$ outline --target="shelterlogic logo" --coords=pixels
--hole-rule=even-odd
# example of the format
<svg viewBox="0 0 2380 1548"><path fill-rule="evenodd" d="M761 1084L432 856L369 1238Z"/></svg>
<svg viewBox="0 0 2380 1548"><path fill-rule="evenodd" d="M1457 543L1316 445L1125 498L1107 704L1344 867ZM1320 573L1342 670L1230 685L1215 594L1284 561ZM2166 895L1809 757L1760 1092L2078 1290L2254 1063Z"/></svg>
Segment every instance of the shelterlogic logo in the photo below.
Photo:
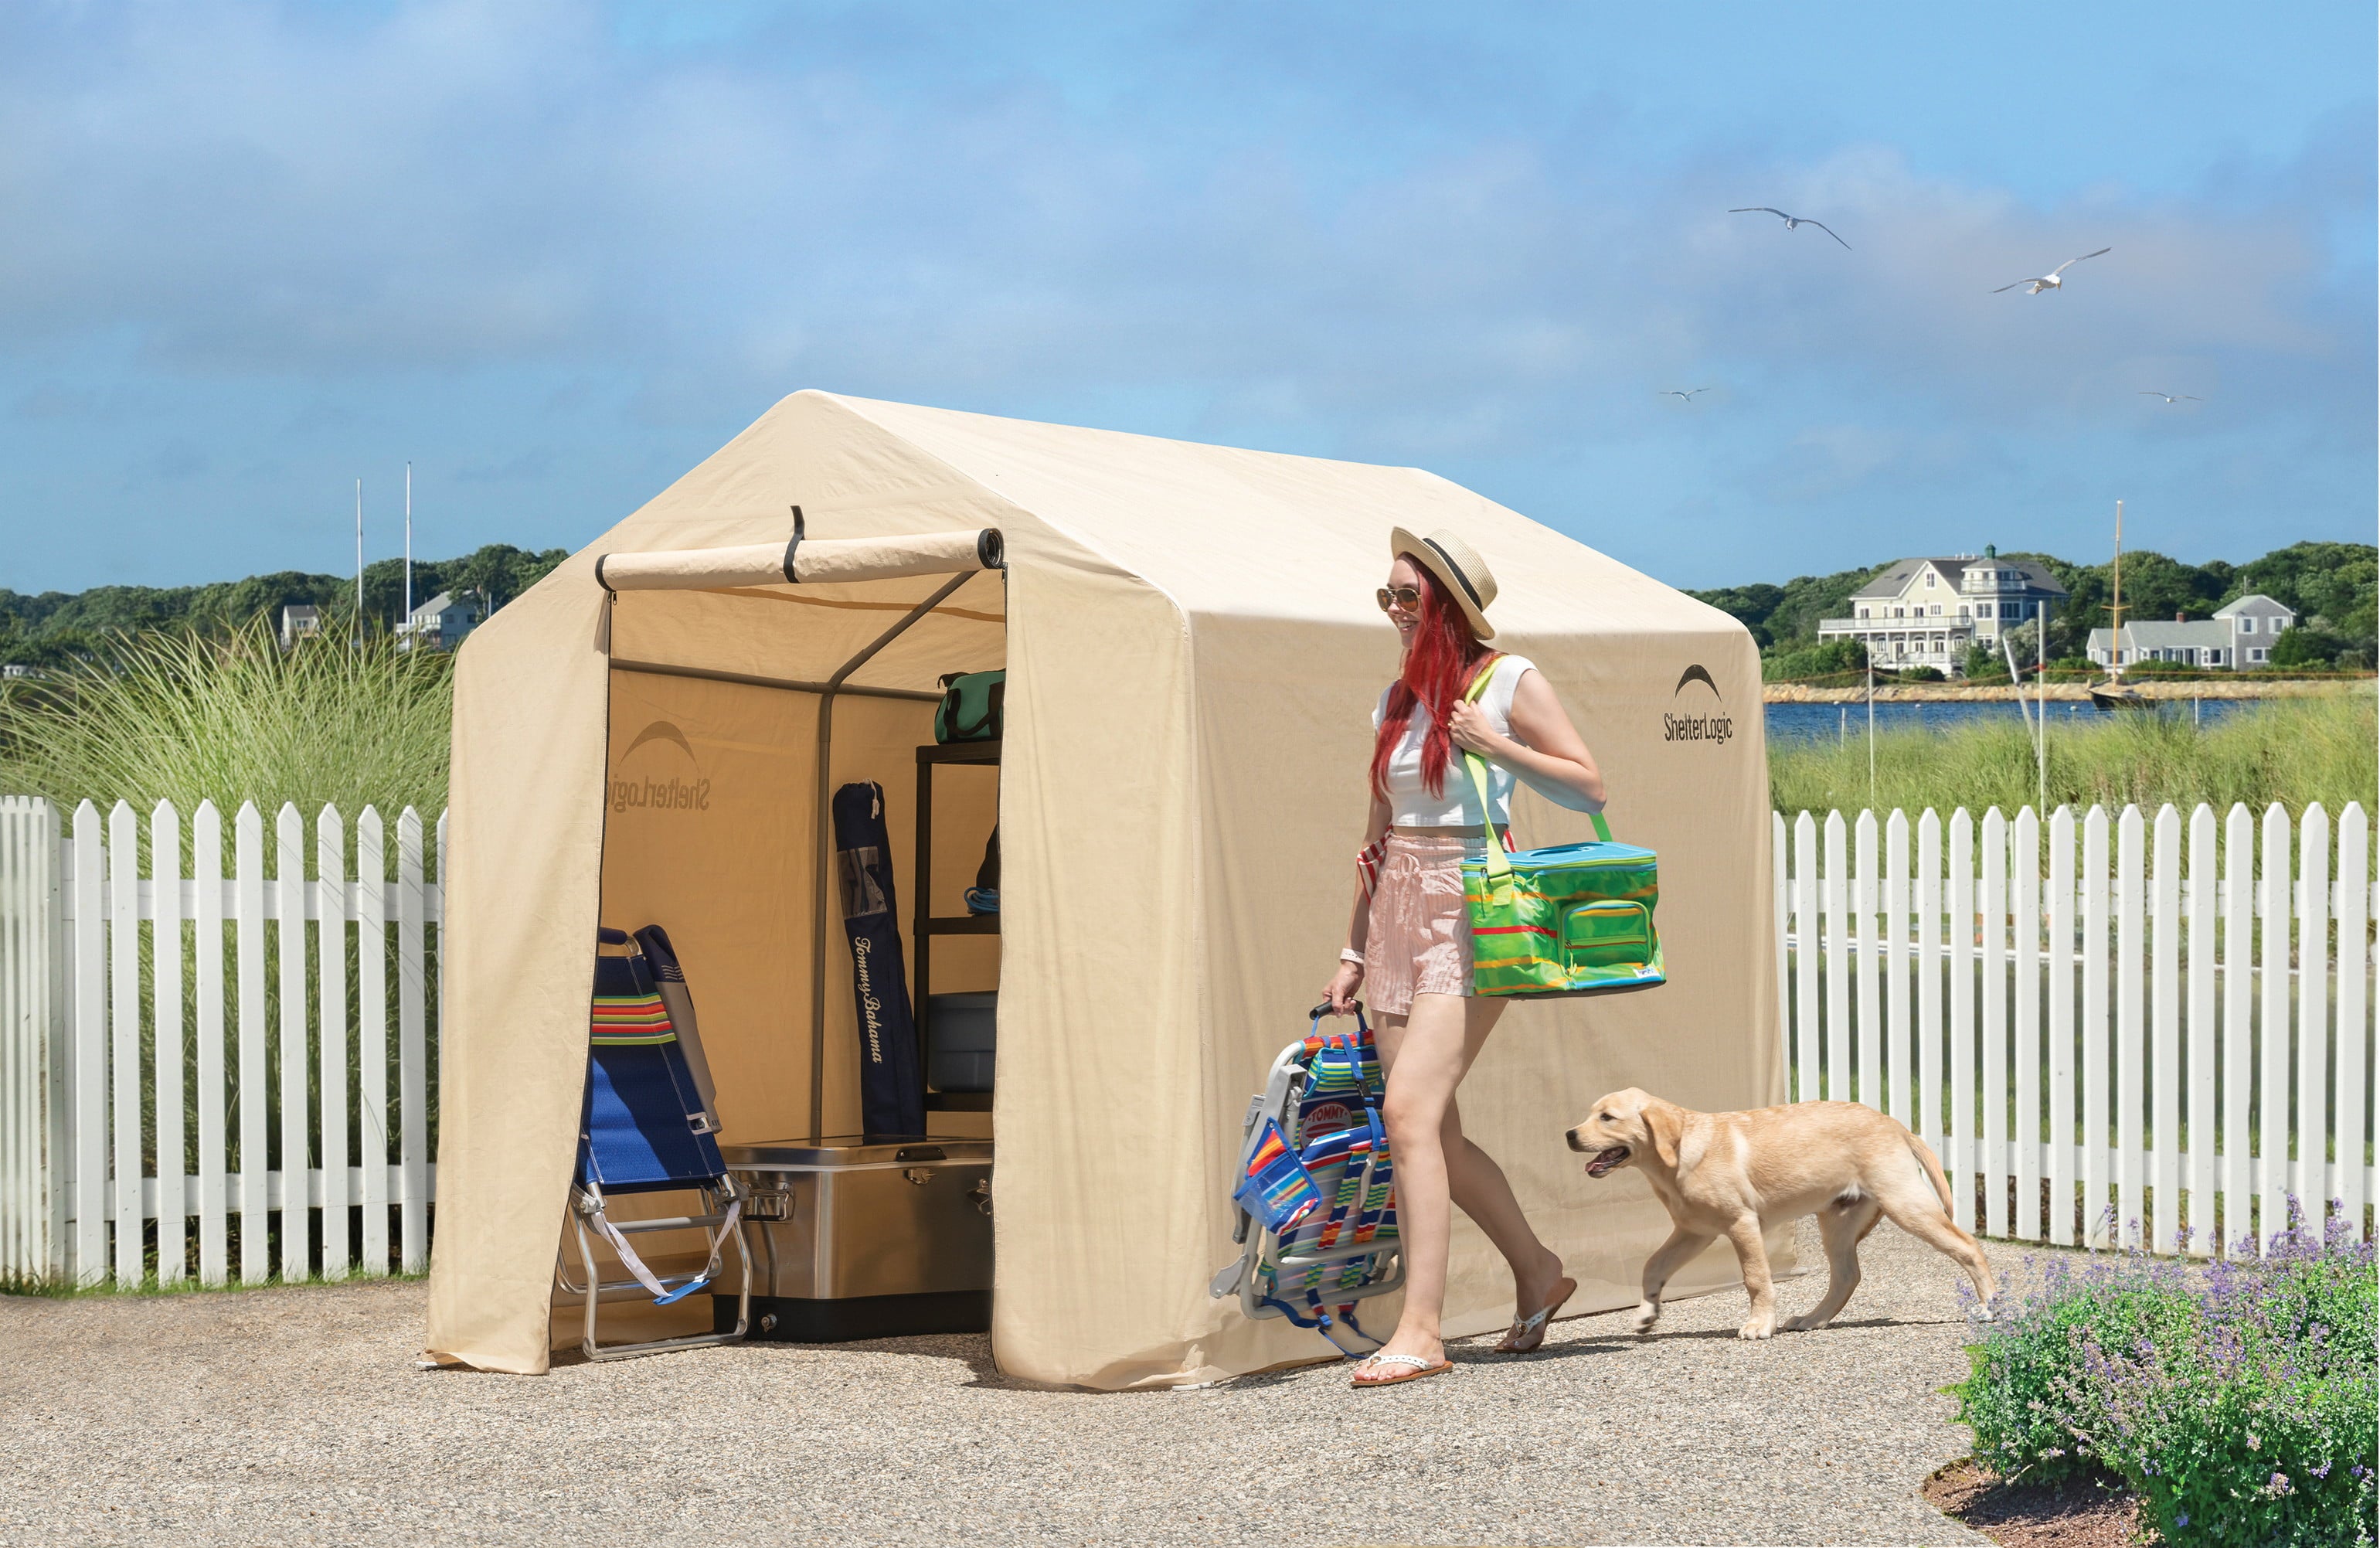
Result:
<svg viewBox="0 0 2380 1548"><path fill-rule="evenodd" d="M610 809L616 814L636 809L674 813L707 812L710 803L712 781L703 775L689 741L679 726L657 719L640 731L618 759L610 786ZM666 750L674 747L679 756L674 757Z"/></svg>
<svg viewBox="0 0 2380 1548"><path fill-rule="evenodd" d="M1682 706L1677 702L1691 685L1699 684L1716 701L1722 698L1715 681L1705 666L1695 663L1685 667L1673 691L1673 709L1663 713L1664 739L1670 742L1697 742L1721 747L1733 737L1732 717L1724 712L1723 702L1715 706L1716 713L1694 713L1679 712L1693 707L1693 700Z"/></svg>

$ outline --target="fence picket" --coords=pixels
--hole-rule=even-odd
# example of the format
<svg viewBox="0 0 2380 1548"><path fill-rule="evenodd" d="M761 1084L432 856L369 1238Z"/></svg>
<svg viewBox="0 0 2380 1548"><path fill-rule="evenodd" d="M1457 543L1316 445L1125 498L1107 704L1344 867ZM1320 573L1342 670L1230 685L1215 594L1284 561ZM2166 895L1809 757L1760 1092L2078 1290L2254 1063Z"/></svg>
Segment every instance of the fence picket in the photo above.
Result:
<svg viewBox="0 0 2380 1548"><path fill-rule="evenodd" d="M426 1111L424 939L425 908L421 819L410 805L403 810L398 824L400 1126L403 1176L401 1237L402 1265L407 1273L419 1273L427 1267L429 1246L429 1188Z"/></svg>
<svg viewBox="0 0 2380 1548"><path fill-rule="evenodd" d="M103 1281L108 1270L106 1219L103 1203L107 1186L107 1012L105 966L105 872L101 818L94 804L86 798L76 808L73 838L74 908L72 993L73 1056L70 1077L75 1139L72 1183L75 1197L74 1274L84 1284Z"/></svg>
<svg viewBox="0 0 2380 1548"><path fill-rule="evenodd" d="M25 1086L34 1018L30 1016L29 969L37 959L25 947L32 889L26 862L27 812L18 798L0 796L0 1274L14 1275L39 1272L27 1249L25 1232L31 1220L25 1193L24 1142L28 1133Z"/></svg>
<svg viewBox="0 0 2380 1548"><path fill-rule="evenodd" d="M2143 962L2144 945L2144 823L2138 805L2127 805L2119 821L2114 906L2117 933L2115 1050L2117 1241L2131 1242L2143 1223L2142 1152L2145 1100L2145 1012Z"/></svg>
<svg viewBox="0 0 2380 1548"><path fill-rule="evenodd" d="M2338 931L2335 1138L2339 1174L2338 1198L2341 1214L2358 1235L2362 1234L2367 1200L2364 1180L2365 1139L2369 1114L2366 1094L2369 1071L2365 1021L2368 1007L2365 975L2368 969L2365 933L2370 924L2369 828L2367 812L2360 803L2350 803L2341 813L2338 830L2339 899Z"/></svg>
<svg viewBox="0 0 2380 1548"><path fill-rule="evenodd" d="M151 814L151 872L152 879L153 1109L155 1173L157 1178L156 1257L158 1280L164 1285L179 1284L187 1273L187 1208L183 1010L183 932L181 920L181 850L178 815L169 802L160 799Z"/></svg>
<svg viewBox="0 0 2380 1548"><path fill-rule="evenodd" d="M1930 807L1921 814L1917 833L1917 956L1918 996L1916 1039L1918 1133L1947 1164L1949 1157L1942 1115L1944 1031L1942 996L1942 837L1940 819Z"/></svg>
<svg viewBox="0 0 2380 1548"><path fill-rule="evenodd" d="M1988 1233L2003 1237L2009 1232L2008 1074L2009 914L2008 902L2009 839L2007 820L1996 806L1988 809L1983 823L1980 945L1982 1016L1979 1041L1982 1110L1979 1128L1985 1188L1984 1217Z"/></svg>
<svg viewBox="0 0 2380 1548"><path fill-rule="evenodd" d="M1822 1094L1819 1080L1819 992L1820 953L1815 825L1810 811L1799 812L1794 826L1794 874L1795 928L1799 959L1796 969L1797 1013L1794 1042L1795 1098L1801 1101L1817 1100Z"/></svg>
<svg viewBox="0 0 2380 1548"><path fill-rule="evenodd" d="M348 1029L346 1008L346 896L344 823L335 806L325 805L316 822L318 922L316 932L319 1002L319 1121L322 1182L321 1273L326 1280L346 1278L349 1261Z"/></svg>
<svg viewBox="0 0 2380 1548"><path fill-rule="evenodd" d="M2014 1035L2011 1048L2015 1091L2010 1131L2015 1194L2013 1234L2025 1241L2038 1240L2042 1234L2042 1105L2040 1079L2043 1066L2040 1018L2041 958L2041 852L2038 814L2025 806L2011 824L2010 835L2010 928L2013 938Z"/></svg>
<svg viewBox="0 0 2380 1548"><path fill-rule="evenodd" d="M261 1284L268 1276L270 1233L268 1215L269 1114L264 991L264 898L261 818L252 802L244 801L234 819L234 894L236 923L238 1061L238 1140L237 1159L239 1178L240 1280L247 1285Z"/></svg>
<svg viewBox="0 0 2380 1548"><path fill-rule="evenodd" d="M1790 869L1787 832L1782 813L1772 810L1770 835L1772 925L1777 1005L1780 1019L1779 1025L1780 1073L1786 1084L1789 1101L1791 1093L1791 928Z"/></svg>
<svg viewBox="0 0 2380 1548"><path fill-rule="evenodd" d="M2111 1179L2107 1164L2113 1102L2109 1088L2109 982L2110 907L2109 826L2104 808L2094 806L2085 818L2082 885L2084 921L2082 938L2083 992L2081 1032L2083 1071L2083 1102L2080 1129L2083 1154L2082 1219L2083 1243L2088 1247L2116 1244L2106 1225Z"/></svg>
<svg viewBox="0 0 2380 1548"><path fill-rule="evenodd" d="M2226 817L2223 954L2224 976L2222 1082L2224 1170L2220 1215L2221 1245L2227 1249L2249 1237L2252 1231L2252 1164L2254 1080L2254 945L2252 890L2256 873L2255 821L2243 804L2234 803Z"/></svg>
<svg viewBox="0 0 2380 1548"><path fill-rule="evenodd" d="M1981 1228L1976 1213L1979 1161L1975 1079L1977 1066L1974 1031L1976 910L1973 820L1962 807L1954 811L1950 826L1949 870L1950 1109L1946 1123L1949 1154L1944 1157L1959 1225L1972 1232Z"/></svg>
<svg viewBox="0 0 2380 1548"><path fill-rule="evenodd" d="M284 1207L280 1213L281 1279L294 1283L308 1277L311 1267L312 1231L307 1185L310 1155L309 1128L311 1063L308 1031L306 967L304 823L293 804L285 802L276 816L275 882L278 919L275 928L280 969L278 1043L280 1140L279 1165L285 1187Z"/></svg>
<svg viewBox="0 0 2380 1548"><path fill-rule="evenodd" d="M2190 1251L2202 1257L2214 1252L2216 1243L2217 1043L2216 1027L2216 892L2217 884L2216 821L2211 807L2201 802L2191 814L2189 833L2188 990L2186 1075L2188 1085L2188 1116L2183 1135L2190 1162L2188 1177Z"/></svg>
<svg viewBox="0 0 2380 1548"><path fill-rule="evenodd" d="M1911 1105L1910 954L1908 945L1910 920L1908 872L1910 831L1905 814L1898 808L1889 815L1885 831L1885 946L1886 1000L1883 1055L1881 1061L1886 1112L1898 1120L1913 1127L1915 1120Z"/></svg>
<svg viewBox="0 0 2380 1548"><path fill-rule="evenodd" d="M2180 988L2180 818L2168 802L2156 812L2153 833L2151 1015L2152 1020L2149 1075L2151 1084L2149 1197L2153 1251L2173 1253L2179 1226Z"/></svg>
<svg viewBox="0 0 2380 1548"><path fill-rule="evenodd" d="M2292 1131L2296 1145L2293 1189L2307 1217L2318 1230L2331 1195L2326 1172L2329 1129L2328 1102L2330 993L2328 904L2330 833L2328 815L2318 801L2303 808L2300 823L2300 890L2297 958L2299 999L2296 1030L2297 1091Z"/></svg>
<svg viewBox="0 0 2380 1548"><path fill-rule="evenodd" d="M38 1023L32 1006L30 969L41 959L27 949L34 888L28 861L29 820L34 809L18 798L0 796L0 1274L39 1274L38 1254L29 1250L28 1230L34 1219L26 1188L38 1175L26 1170L25 1141L38 1119L38 1107L29 1110L26 1099L30 1060L38 1051L31 1037Z"/></svg>
<svg viewBox="0 0 2380 1548"><path fill-rule="evenodd" d="M1851 964L1848 937L1849 873L1845 855L1845 825L1840 811L1830 811L1824 825L1824 869L1821 885L1825 924L1824 957L1826 973L1823 1046L1825 1094L1828 1100L1851 1101L1850 1001L1849 981Z"/></svg>
<svg viewBox="0 0 2380 1548"><path fill-rule="evenodd" d="M357 822L356 916L358 922L358 1135L362 1174L359 1255L362 1273L384 1275L390 1269L389 1224L391 1152L387 1084L386 898L382 819L374 807L366 805Z"/></svg>
<svg viewBox="0 0 2380 1548"><path fill-rule="evenodd" d="M2258 1149L2263 1178L2255 1232L2261 1250L2268 1250L2285 1218L2284 1198L2288 1190L2290 1012L2289 990L2290 974L2291 825L2284 810L2276 802L2265 813L2262 848L2264 923L2262 960L2263 988L2260 1028L2260 1103Z"/></svg>
<svg viewBox="0 0 2380 1548"><path fill-rule="evenodd" d="M2048 1117L2047 1128L2048 1239L2058 1246L2075 1244L2076 1176L2072 1160L2076 1138L2074 964L2075 831L2073 811L2061 804L2050 820L2047 892Z"/></svg>
<svg viewBox="0 0 2380 1548"><path fill-rule="evenodd" d="M1852 903L1856 915L1852 949L1854 1066L1856 1072L1855 1100L1881 1111L1885 1105L1881 1091L1881 1012L1878 978L1882 957L1878 936L1876 826L1873 811L1862 811L1854 826L1854 864Z"/></svg>
<svg viewBox="0 0 2380 1548"><path fill-rule="evenodd" d="M192 815L192 873L196 888L193 945L196 960L197 1099L198 1105L199 1277L202 1285L220 1286L228 1281L226 1189L228 1153L225 1126L226 1078L225 1054L223 859L220 812L212 800L202 800Z"/></svg>
<svg viewBox="0 0 2380 1548"><path fill-rule="evenodd" d="M142 1083L138 854L139 820L128 803L119 799L109 811L107 843L110 1025L109 1084L112 1095L112 1204L115 1222L114 1273L119 1283L139 1283L144 1272L142 1114Z"/></svg>

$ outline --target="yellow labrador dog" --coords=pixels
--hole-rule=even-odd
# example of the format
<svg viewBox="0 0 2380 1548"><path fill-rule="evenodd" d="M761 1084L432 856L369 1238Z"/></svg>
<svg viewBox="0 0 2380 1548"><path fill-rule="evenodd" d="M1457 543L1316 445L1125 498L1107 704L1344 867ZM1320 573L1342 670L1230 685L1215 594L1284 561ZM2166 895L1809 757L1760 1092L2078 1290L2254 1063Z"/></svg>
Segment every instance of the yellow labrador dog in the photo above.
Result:
<svg viewBox="0 0 2380 1548"><path fill-rule="evenodd" d="M1762 1228L1816 1214L1831 1274L1828 1291L1816 1308L1782 1324L1786 1332L1823 1328L1840 1312L1860 1281L1856 1247L1881 1216L1954 1260L1969 1274L1983 1302L1977 1315L1988 1320L1997 1286L1985 1254L1950 1215L1949 1186L1935 1154L1899 1121L1862 1104L1820 1101L1724 1114L1695 1113L1632 1088L1606 1095L1566 1137L1571 1150L1588 1155L1587 1176L1599 1178L1632 1164L1643 1171L1672 1220L1672 1234L1646 1262L1634 1332L1648 1333L1659 1317L1661 1293L1670 1276L1718 1237L1727 1237L1738 1255L1752 1310L1738 1336L1764 1340L1779 1329Z"/></svg>

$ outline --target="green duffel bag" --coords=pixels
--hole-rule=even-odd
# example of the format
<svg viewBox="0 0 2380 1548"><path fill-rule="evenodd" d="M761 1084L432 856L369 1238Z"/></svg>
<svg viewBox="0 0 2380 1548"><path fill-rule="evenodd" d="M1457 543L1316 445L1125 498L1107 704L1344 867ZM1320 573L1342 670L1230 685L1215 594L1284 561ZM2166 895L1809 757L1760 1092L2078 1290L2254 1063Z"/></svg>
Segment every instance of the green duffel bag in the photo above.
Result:
<svg viewBox="0 0 2380 1548"><path fill-rule="evenodd" d="M938 743L959 743L999 739L1002 737L1005 669L984 672L944 675L940 680L944 690L935 716L935 736Z"/></svg>

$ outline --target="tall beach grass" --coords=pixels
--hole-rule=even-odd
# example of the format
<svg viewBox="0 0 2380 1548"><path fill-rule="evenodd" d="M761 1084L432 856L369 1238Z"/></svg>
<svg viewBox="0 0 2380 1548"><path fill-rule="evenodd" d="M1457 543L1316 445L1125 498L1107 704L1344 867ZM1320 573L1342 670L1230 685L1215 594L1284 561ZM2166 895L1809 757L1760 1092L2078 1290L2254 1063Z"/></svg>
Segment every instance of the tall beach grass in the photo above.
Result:
<svg viewBox="0 0 2380 1548"><path fill-rule="evenodd" d="M2317 800L2334 814L2352 800L2372 811L2380 776L2380 715L2368 685L2349 696L2271 701L2201 729L2187 720L2140 713L2109 714L2081 725L2053 720L2048 732L2048 806L2194 805L2204 800L2221 811L2236 801L2258 811L2276 802L2293 815ZM2015 720L1969 723L1939 732L1912 727L1876 734L1873 795L1867 737L1770 746L1771 803L1783 813L1858 809L2019 810L2039 801L2032 733Z"/></svg>
<svg viewBox="0 0 2380 1548"><path fill-rule="evenodd" d="M261 626L225 636L162 633L119 640L101 659L40 678L11 680L0 693L0 792L45 796L67 811L87 798L104 811L120 798L144 816L162 798L182 811L184 845L196 844L188 814L211 798L228 821L243 800L255 802L269 834L284 801L297 805L311 835L317 811L334 802L348 821L375 805L392 829L382 862L391 876L399 861L394 823L407 805L433 824L447 800L452 660L443 654L397 652L390 640L310 640L288 652ZM281 977L268 972L260 987L268 1053L262 1091L242 1091L239 1069L225 1070L225 1099L235 1115L243 1098L279 1112L285 1070ZM157 1025L152 923L142 922L135 944L137 1069L153 1069ZM310 1146L321 1145L320 1030L310 1029L304 1056ZM396 1159L363 1118L358 1087L350 1084L348 1129L365 1164ZM166 1021L182 1029L184 1069L197 1069L198 980L185 976L180 1010ZM392 993L384 1008L385 1087L401 1091L399 998ZM199 1086L191 1081L182 1091L185 1154L172 1171L198 1171ZM237 1124L226 1137L228 1164L283 1165L277 1122L267 1135L264 1157L245 1156ZM435 1040L430 1045L425 1113L431 1154L436 1154L438 1072ZM358 983L362 938L337 932L346 983ZM323 945L319 932L303 931L304 984L315 984ZM0 1283L0 1294L60 1294L76 1287L37 1279ZM153 860L144 821L137 863L169 865L188 876L190 854ZM156 1167L155 1113L143 1103L143 1169ZM392 931L384 944L383 981L398 983L400 942ZM266 960L277 959L285 923L262 925ZM144 1238L148 1289L158 1287L157 1238ZM426 980L433 1015L440 981L433 936ZM184 921L183 961L191 961L200 925ZM237 1025L238 1000L225 983L225 1023ZM223 925L224 950L231 960L239 927ZM195 1241L185 1244L185 1274L196 1273ZM390 1264L364 1264L362 1273L386 1273ZM320 1273L329 1266L310 1262L297 1272ZM283 1237L270 1231L275 1257Z"/></svg>
<svg viewBox="0 0 2380 1548"><path fill-rule="evenodd" d="M0 697L0 791L45 796L69 807L86 798L104 807L121 798L143 811L164 798L186 812L210 798L228 813L245 798L268 814L288 800L310 816L324 803L335 803L350 817L370 803L390 818L409 804L433 822L447 794L451 659L436 652L401 652L384 637L354 647L345 640L312 640L285 653L269 629L258 625L225 636L156 634L126 639L103 659L46 676L12 682Z"/></svg>

